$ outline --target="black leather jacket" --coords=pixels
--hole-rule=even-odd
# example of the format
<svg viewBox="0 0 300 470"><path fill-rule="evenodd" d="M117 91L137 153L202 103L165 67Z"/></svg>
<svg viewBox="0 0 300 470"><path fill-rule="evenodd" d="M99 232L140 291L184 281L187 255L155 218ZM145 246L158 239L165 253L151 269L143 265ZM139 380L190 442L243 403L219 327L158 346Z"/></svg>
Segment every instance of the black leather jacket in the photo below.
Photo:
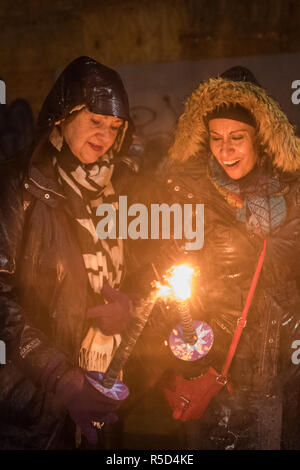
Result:
<svg viewBox="0 0 300 470"><path fill-rule="evenodd" d="M248 396L250 403L245 409L249 412L251 401L261 400L256 406L257 416L251 420L261 422L256 443L255 437L246 444L244 448L268 448L272 440L268 435L268 429L278 436L281 448L300 448L299 415L300 393L300 366L292 357L295 350L295 341L300 340L300 318L299 263L300 249L299 245L300 225L300 183L298 177L281 173L280 179L287 190L285 196L287 212L284 222L267 236L267 250L264 265L254 298L248 314L247 324L243 331L229 374L236 393ZM194 255L195 263L200 267L200 274L197 286L195 317L205 321L212 326L215 336L214 346L209 354L199 362L198 372L202 372L206 366L213 365L217 370L221 370L239 317L242 311L263 243L263 239L246 228L245 224L236 219L235 211L216 189L208 178L201 178L199 172L205 171L201 162L193 159L182 172L176 173L165 182L175 195L175 200L179 200L183 203L200 202L205 204L205 241L203 249ZM269 408L265 403L267 399L277 403ZM233 433L235 423L233 417Z"/></svg>
<svg viewBox="0 0 300 470"><path fill-rule="evenodd" d="M298 177L282 176L287 182L288 192L285 196L287 211L286 219L280 227L267 236L267 253L255 297L248 315L247 326L243 332L240 345L232 369L231 374L236 380L238 386L245 385L270 394L274 385L273 379L281 373L287 374L288 369L293 376L297 368L291 361L291 344L300 337L300 318L299 313L300 301L298 285L300 271L298 263L299 249L300 207L300 186ZM216 336L220 335L220 349L212 354L209 360L220 368L238 319L244 306L251 282L263 244L263 238L246 229L245 224L236 219L235 208L230 206L207 178L201 179L199 174L202 164L196 160L185 166L184 172L177 172L166 180L166 184L173 199L184 203L203 203L205 212L204 221L204 248L190 255L199 266L200 272L195 293L198 300L197 315L213 323L216 331Z"/></svg>
<svg viewBox="0 0 300 470"><path fill-rule="evenodd" d="M149 369L148 378L159 377L168 368L189 377L196 377L212 366L220 373L238 320L241 315L263 244L263 238L246 229L245 223L236 220L236 208L231 207L206 176L206 164L197 157L180 166L166 176L162 183L160 196L154 201L152 190L152 202L178 202L182 204L204 203L204 245L201 250L186 252L184 248L185 241L177 241L176 245L167 241L156 247L153 242L145 242L140 257L146 262L147 256L161 274L173 264L189 261L200 270L191 300L193 318L207 322L214 330L214 344L208 355L192 364L176 359L163 343L168 337L172 328L179 320L168 311L164 314L160 311L154 312L143 334L136 351L136 356L140 353L141 363ZM281 174L288 188L286 196L287 214L284 223L267 238L267 250L264 265L242 335L229 374L236 396L243 396L254 403L254 398L260 400L258 406L260 413L250 421L259 423L260 419L275 429L280 418L270 408L268 414L262 412L269 408L261 403L265 400L272 399L279 414L283 411L283 428L281 436L283 448L299 448L300 436L298 427L300 396L300 366L292 360L294 340L300 340L299 245L300 223L300 182L297 176ZM153 270L145 264L138 276L142 284L155 277ZM247 442L245 448L257 445L268 447L267 439L263 442L262 434L267 432L262 430L260 435ZM211 434L207 431L201 438L203 449L210 438ZM248 402L242 410L249 412L251 406ZM230 403L227 409L238 405ZM199 440L194 445L198 448Z"/></svg>
<svg viewBox="0 0 300 470"><path fill-rule="evenodd" d="M42 167L32 166L28 175L6 168L6 178L1 187L1 220L0 224L1 270L1 338L6 343L8 364L0 366L1 388L1 428L3 433L2 446L7 438L7 447L11 446L11 440L17 448L28 445L28 436L32 431L36 440L32 439L31 446L39 448L45 445L45 432L49 441L51 434L49 427L54 427L60 414L47 413L46 408L54 406L50 395L42 392L40 387L67 369L72 364L76 365L81 341L85 332L85 313L87 304L88 282L81 254L72 228L71 217L67 209L64 197L54 178L44 175L53 169L47 168L47 150L51 145L46 143L43 153ZM31 411L37 407L39 411L37 416ZM24 426L25 431L21 431L18 426ZM11 427L13 435L6 431Z"/></svg>

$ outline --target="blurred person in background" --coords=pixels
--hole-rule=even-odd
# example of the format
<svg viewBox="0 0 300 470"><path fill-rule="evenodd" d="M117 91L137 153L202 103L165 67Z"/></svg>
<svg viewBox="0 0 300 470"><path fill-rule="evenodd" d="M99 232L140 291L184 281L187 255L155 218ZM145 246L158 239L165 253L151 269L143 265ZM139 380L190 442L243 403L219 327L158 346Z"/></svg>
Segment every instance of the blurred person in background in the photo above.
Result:
<svg viewBox="0 0 300 470"><path fill-rule="evenodd" d="M8 105L4 104L0 106L0 159L6 159L13 156L19 151L29 145L33 141L34 135L34 120L31 108L27 101L19 98Z"/></svg>

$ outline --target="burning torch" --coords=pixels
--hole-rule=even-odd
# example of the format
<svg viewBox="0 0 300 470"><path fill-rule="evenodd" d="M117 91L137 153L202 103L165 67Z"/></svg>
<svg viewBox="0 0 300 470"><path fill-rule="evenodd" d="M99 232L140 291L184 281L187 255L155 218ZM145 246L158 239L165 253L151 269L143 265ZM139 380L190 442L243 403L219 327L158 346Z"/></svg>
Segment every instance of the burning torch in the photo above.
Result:
<svg viewBox="0 0 300 470"><path fill-rule="evenodd" d="M164 285L155 281L156 288L146 299L142 299L135 309L135 315L131 327L124 336L118 349L105 373L98 373L97 380L90 376L87 377L91 384L98 390L106 396L115 400L124 400L129 394L128 387L119 379L121 372L133 349L146 324L156 302L159 297L171 300L179 315L180 319L180 323L172 332L169 338L170 347L174 355L181 359L188 361L194 361L207 354L213 343L213 333L211 328L205 323L201 321L193 321L190 313L188 300L191 295L191 284L194 271L190 266L184 265L172 267L164 277L167 284Z"/></svg>
<svg viewBox="0 0 300 470"><path fill-rule="evenodd" d="M180 319L180 323L172 331L169 337L169 345L172 352L177 358L187 361L194 361L199 359L207 354L211 348L214 340L213 331L209 325L202 321L193 321L190 311L189 300L191 296L191 290L192 280L195 273L191 266L183 264L184 265L173 266L164 277L164 278L170 288L166 296L175 308Z"/></svg>
<svg viewBox="0 0 300 470"><path fill-rule="evenodd" d="M154 290L146 299L141 299L135 309L135 314L131 326L125 334L118 349L115 354L106 372L102 373L99 372L96 380L88 375L87 378L94 387L106 396L115 400L124 400L129 394L129 389L119 378L122 370L132 351L138 339L144 328L156 302L157 298L163 295L161 288Z"/></svg>

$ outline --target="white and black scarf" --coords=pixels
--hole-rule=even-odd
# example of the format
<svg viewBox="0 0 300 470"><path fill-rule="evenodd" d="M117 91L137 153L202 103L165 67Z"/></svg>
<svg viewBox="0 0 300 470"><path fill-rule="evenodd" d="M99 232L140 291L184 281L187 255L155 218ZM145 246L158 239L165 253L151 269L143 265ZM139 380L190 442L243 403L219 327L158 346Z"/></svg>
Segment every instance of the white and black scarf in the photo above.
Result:
<svg viewBox="0 0 300 470"><path fill-rule="evenodd" d="M107 282L113 287L119 288L123 270L123 253L122 240L116 239L99 239L96 230L96 211L98 206L103 203L111 203L117 210L117 199L111 181L114 166L112 155L105 154L97 163L84 165L72 154L68 147L64 145L58 157L54 156L53 162L56 169L70 209L75 221L77 235L92 290L100 295L104 283Z"/></svg>
<svg viewBox="0 0 300 470"><path fill-rule="evenodd" d="M63 188L69 208L74 218L74 223L79 244L92 291L100 295L104 283L108 282L111 287L118 288L121 282L123 271L123 245L121 239L99 239L96 230L96 211L98 206L103 203L111 203L117 211L117 199L111 181L114 166L112 153L105 154L96 163L83 165L73 154L65 143L60 152L53 157L53 163L57 173L59 181ZM105 337L97 327L91 327L82 344L79 361L79 365L89 370L105 371L114 352L120 341L119 334L112 337Z"/></svg>

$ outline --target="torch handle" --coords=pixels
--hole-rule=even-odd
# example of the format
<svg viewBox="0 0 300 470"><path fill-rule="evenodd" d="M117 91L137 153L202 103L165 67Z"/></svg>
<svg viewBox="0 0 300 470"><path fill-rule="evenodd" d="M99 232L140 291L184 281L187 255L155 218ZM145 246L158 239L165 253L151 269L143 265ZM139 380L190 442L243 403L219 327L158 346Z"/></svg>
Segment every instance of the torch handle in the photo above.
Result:
<svg viewBox="0 0 300 470"><path fill-rule="evenodd" d="M182 329L183 336L185 341L190 344L195 344L197 340L197 334L193 324L193 321L189 311L189 306L187 302L179 301L176 302L176 307L178 312L180 316L180 325Z"/></svg>
<svg viewBox="0 0 300 470"><path fill-rule="evenodd" d="M135 310L135 315L132 321L132 326L124 336L119 347L114 356L103 378L102 383L105 388L112 388L131 353L139 337L142 332L156 301L156 296L154 292L146 299L142 299Z"/></svg>

